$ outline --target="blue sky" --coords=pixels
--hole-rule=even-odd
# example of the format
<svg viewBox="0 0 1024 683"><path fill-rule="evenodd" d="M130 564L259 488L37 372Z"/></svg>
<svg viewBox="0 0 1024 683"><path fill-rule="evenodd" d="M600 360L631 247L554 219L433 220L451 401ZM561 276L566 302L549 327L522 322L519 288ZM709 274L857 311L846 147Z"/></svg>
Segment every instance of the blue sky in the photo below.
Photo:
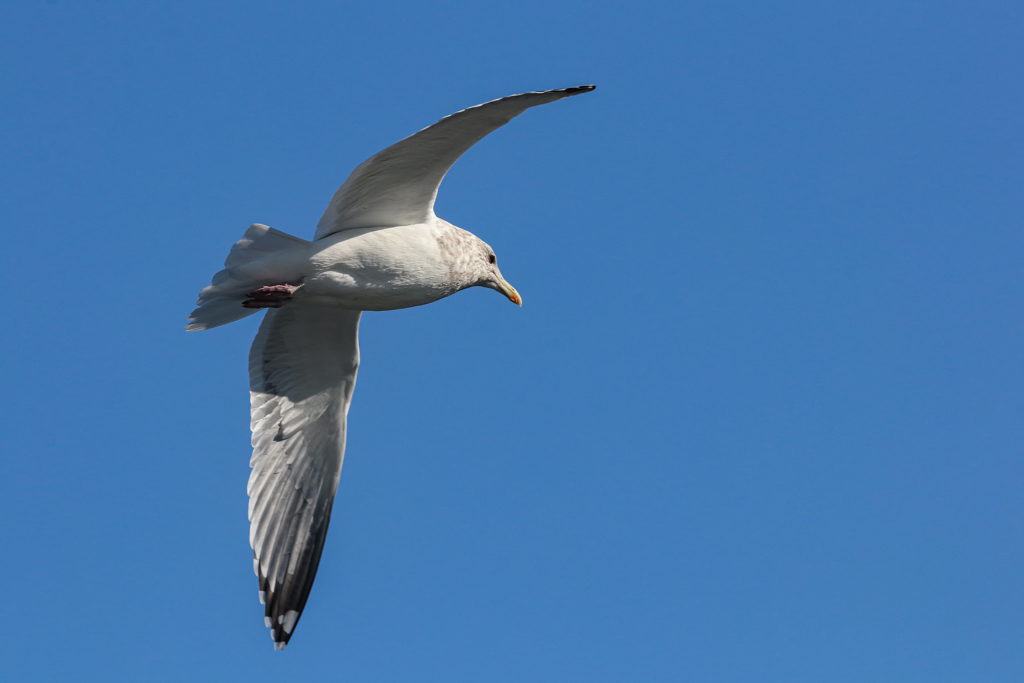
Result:
<svg viewBox="0 0 1024 683"><path fill-rule="evenodd" d="M4 376L0 538L5 599L0 674L5 680L696 681L1019 681L1024 674L1024 465L1022 461L1024 137L1024 6L1009 2L102 3L9 1L0 10L0 170L6 321L0 328ZM273 653L258 601L247 539L248 413L246 356L258 319L195 335L182 330L197 294L250 223L259 222L308 238L333 191L359 161L446 114L502 95L595 82L596 92L532 110L482 142L456 164L440 191L438 214L488 240L525 302L521 310L489 290L472 290L423 308L365 315L361 331L363 362L350 419L348 451L326 550L308 606L287 653Z"/></svg>

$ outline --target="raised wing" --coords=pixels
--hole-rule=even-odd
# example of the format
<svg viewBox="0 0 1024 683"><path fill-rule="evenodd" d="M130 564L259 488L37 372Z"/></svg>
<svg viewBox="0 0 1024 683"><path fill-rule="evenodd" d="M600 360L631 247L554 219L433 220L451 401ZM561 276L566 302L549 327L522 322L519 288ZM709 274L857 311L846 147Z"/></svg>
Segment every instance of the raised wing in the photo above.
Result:
<svg viewBox="0 0 1024 683"><path fill-rule="evenodd" d="M380 152L357 167L335 194L317 226L316 240L343 230L365 227L388 227L421 223L432 216L438 188L444 176L457 159L478 141L529 108L593 90L596 86L586 85L573 88L518 94L465 109L449 116Z"/></svg>
<svg viewBox="0 0 1024 683"><path fill-rule="evenodd" d="M254 570L258 577L261 602L265 603L265 622L279 651L285 648L301 615L313 583L322 552L342 466L346 435L346 418L355 383L359 359L357 334L360 312L295 301L281 308L268 310L250 351L251 421L253 452L248 490L249 496L250 542L254 552Z"/></svg>

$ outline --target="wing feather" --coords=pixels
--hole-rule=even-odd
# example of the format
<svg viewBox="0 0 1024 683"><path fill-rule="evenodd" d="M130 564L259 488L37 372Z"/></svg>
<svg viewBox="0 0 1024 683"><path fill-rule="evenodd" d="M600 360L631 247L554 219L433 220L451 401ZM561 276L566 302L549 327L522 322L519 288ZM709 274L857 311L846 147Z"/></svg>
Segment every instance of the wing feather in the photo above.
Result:
<svg viewBox="0 0 1024 683"><path fill-rule="evenodd" d="M433 216L433 208L439 185L447 172L457 159L478 141L529 108L593 90L596 86L587 85L571 88L518 94L481 104L455 113L385 149L358 166L335 194L317 225L316 240L343 230L367 227L389 227L422 223Z"/></svg>
<svg viewBox="0 0 1024 683"><path fill-rule="evenodd" d="M250 358L251 421L253 452L248 490L249 496L250 542L254 552L254 568L259 581L260 598L265 605L265 619L278 650L285 648L304 609L320 559L343 461L347 413L355 383L359 359L357 335L360 313L327 305L295 302L281 308L269 310L253 343Z"/></svg>

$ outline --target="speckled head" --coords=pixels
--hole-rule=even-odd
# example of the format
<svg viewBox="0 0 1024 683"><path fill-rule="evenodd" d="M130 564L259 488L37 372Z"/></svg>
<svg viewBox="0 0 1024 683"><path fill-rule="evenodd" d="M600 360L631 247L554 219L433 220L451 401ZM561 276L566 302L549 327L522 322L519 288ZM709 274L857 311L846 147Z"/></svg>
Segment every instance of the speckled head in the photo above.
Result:
<svg viewBox="0 0 1024 683"><path fill-rule="evenodd" d="M455 226L442 219L438 219L437 242L449 266L449 275L456 291L474 286L480 286L493 289L504 295L515 304L522 306L522 299L518 292L503 278L497 265L495 252L490 246L473 234Z"/></svg>

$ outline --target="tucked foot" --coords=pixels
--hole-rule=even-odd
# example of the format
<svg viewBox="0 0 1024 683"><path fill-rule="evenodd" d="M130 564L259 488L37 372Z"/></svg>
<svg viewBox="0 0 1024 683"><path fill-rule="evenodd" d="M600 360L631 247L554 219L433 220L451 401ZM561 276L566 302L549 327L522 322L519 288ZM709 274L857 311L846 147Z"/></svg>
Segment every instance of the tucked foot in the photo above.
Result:
<svg viewBox="0 0 1024 683"><path fill-rule="evenodd" d="M241 303L243 307L256 309L263 308L278 308L291 299L291 295L300 287L293 285L285 284L262 287L247 294L247 299Z"/></svg>

